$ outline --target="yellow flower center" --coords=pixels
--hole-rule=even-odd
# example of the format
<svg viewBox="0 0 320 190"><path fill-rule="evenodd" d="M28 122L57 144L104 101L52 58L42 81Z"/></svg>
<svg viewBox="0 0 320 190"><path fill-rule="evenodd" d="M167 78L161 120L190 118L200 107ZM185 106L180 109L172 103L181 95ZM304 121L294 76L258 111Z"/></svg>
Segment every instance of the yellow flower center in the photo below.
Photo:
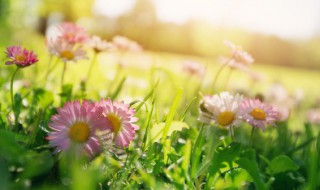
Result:
<svg viewBox="0 0 320 190"><path fill-rule="evenodd" d="M65 51L60 52L60 56L63 58L67 58L65 59L70 60L74 59L75 56L73 52L69 50L65 50Z"/></svg>
<svg viewBox="0 0 320 190"><path fill-rule="evenodd" d="M119 131L121 127L121 121L119 117L114 114L110 114L106 116L108 117L107 118L108 120L111 124L113 128L114 133L117 134Z"/></svg>
<svg viewBox="0 0 320 190"><path fill-rule="evenodd" d="M254 117L254 119L261 120L265 120L266 116L266 113L264 112L265 111L259 108L257 108L253 109L250 113L250 115Z"/></svg>
<svg viewBox="0 0 320 190"><path fill-rule="evenodd" d="M224 111L226 112L221 112L219 115L217 120L220 125L225 126L229 125L233 122L234 118L234 113L229 111Z"/></svg>
<svg viewBox="0 0 320 190"><path fill-rule="evenodd" d="M21 54L18 55L14 58L20 62L25 61L26 57L25 55Z"/></svg>
<svg viewBox="0 0 320 190"><path fill-rule="evenodd" d="M76 142L81 143L86 142L89 137L90 133L90 129L87 123L83 122L76 122L70 127L69 131L69 135L70 139L71 139Z"/></svg>

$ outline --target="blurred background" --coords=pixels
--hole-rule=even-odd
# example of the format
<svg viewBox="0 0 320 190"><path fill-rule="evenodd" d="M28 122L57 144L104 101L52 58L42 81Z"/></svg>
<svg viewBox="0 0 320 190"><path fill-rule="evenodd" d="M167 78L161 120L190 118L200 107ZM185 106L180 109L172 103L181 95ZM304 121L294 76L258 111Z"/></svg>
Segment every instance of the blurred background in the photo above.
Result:
<svg viewBox="0 0 320 190"><path fill-rule="evenodd" d="M24 44L28 40L25 36L36 35L44 35L48 26L64 21L72 21L84 27L92 34L99 35L108 40L115 35L124 35L138 42L147 50L168 52L201 56L212 58L226 53L228 49L223 46L222 41L228 40L240 45L254 57L257 64L270 64L310 69L320 69L320 10L320 1L314 0L284 0L280 1L274 0L263 1L249 0L130 0L83 0L79 1L65 0L0 0L0 20L1 24L0 33L0 46L6 46L13 43Z"/></svg>

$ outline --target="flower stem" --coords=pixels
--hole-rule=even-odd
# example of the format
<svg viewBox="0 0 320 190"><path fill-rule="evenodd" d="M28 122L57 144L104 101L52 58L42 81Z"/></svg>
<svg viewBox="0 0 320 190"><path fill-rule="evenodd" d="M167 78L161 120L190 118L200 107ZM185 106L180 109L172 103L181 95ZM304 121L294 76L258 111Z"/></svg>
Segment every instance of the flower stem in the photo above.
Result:
<svg viewBox="0 0 320 190"><path fill-rule="evenodd" d="M61 79L61 90L63 86L64 77L67 66L66 62L63 62L63 67Z"/></svg>
<svg viewBox="0 0 320 190"><path fill-rule="evenodd" d="M213 81L213 82L212 86L210 90L210 94L212 94L218 79L223 69L230 64L233 59L234 55L232 55L228 61L219 68L218 72L217 72Z"/></svg>
<svg viewBox="0 0 320 190"><path fill-rule="evenodd" d="M229 129L230 131L230 135L233 142L235 142L234 131L232 124Z"/></svg>
<svg viewBox="0 0 320 190"><path fill-rule="evenodd" d="M53 57L51 54L49 60L47 70L45 77L45 81L44 79L45 87L47 82L47 81L50 70L50 67Z"/></svg>
<svg viewBox="0 0 320 190"><path fill-rule="evenodd" d="M219 77L222 71L228 64L223 64L219 69L215 76L214 80L213 81L212 88L211 86L210 94L211 94L215 91L213 91L215 87L217 80Z"/></svg>
<svg viewBox="0 0 320 190"><path fill-rule="evenodd" d="M255 127L252 127L250 138L249 145L251 148L253 144L253 138L255 130Z"/></svg>
<svg viewBox="0 0 320 190"><path fill-rule="evenodd" d="M17 123L18 119L16 117L15 108L14 99L13 88L13 84L14 78L19 69L19 67L17 67L12 76L10 84L10 92L11 100L12 108L15 118L15 126Z"/></svg>
<svg viewBox="0 0 320 190"><path fill-rule="evenodd" d="M91 62L87 75L86 80L86 82L87 84L91 75L92 70L95 63L96 62L97 54L98 53L94 52Z"/></svg>
<svg viewBox="0 0 320 190"><path fill-rule="evenodd" d="M231 75L233 71L233 70L234 69L230 68L229 72L228 72L225 84L224 89L227 90L228 88L229 81L231 77Z"/></svg>

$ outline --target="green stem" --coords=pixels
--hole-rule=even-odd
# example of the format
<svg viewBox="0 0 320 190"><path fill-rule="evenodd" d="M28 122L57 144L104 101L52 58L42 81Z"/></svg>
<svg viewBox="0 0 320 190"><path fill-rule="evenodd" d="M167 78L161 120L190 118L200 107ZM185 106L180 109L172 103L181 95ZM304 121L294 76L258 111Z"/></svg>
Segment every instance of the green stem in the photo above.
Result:
<svg viewBox="0 0 320 190"><path fill-rule="evenodd" d="M14 115L15 117L16 115L15 110L14 99L13 88L13 84L14 78L16 74L20 68L18 67L17 67L12 76L10 84L10 90L11 100L12 108ZM17 124L17 120L19 119L15 118L15 125Z"/></svg>
<svg viewBox="0 0 320 190"><path fill-rule="evenodd" d="M50 73L55 69L58 64L58 63L60 60L60 58L57 58L52 67L50 67L52 60L52 58L50 58L50 59L47 72L45 76L45 86L47 82L47 78L48 79Z"/></svg>
<svg viewBox="0 0 320 190"><path fill-rule="evenodd" d="M67 66L66 62L63 62L63 69L61 79L61 90L63 86L64 77Z"/></svg>
<svg viewBox="0 0 320 190"><path fill-rule="evenodd" d="M227 76L224 88L226 91L228 88L228 86L231 75L233 71L232 67L231 69L230 67L229 74L228 72Z"/></svg>
<svg viewBox="0 0 320 190"><path fill-rule="evenodd" d="M229 129L230 131L230 135L233 142L235 142L234 131L232 124Z"/></svg>
<svg viewBox="0 0 320 190"><path fill-rule="evenodd" d="M92 70L95 63L96 62L97 54L98 53L94 52L91 62L91 64L90 64L86 79L86 82L87 84L91 75Z"/></svg>
<svg viewBox="0 0 320 190"><path fill-rule="evenodd" d="M233 59L234 55L232 55L228 61L228 62L222 65L219 69L216 75L215 76L212 86L210 90L210 94L211 94L215 91L213 91L215 87L217 81L223 69L230 64L232 59Z"/></svg>
<svg viewBox="0 0 320 190"><path fill-rule="evenodd" d="M223 64L219 69L216 75L215 76L212 86L210 92L211 95L214 91L213 91L216 84L217 80L219 77L222 71L228 64Z"/></svg>
<svg viewBox="0 0 320 190"><path fill-rule="evenodd" d="M253 138L255 130L255 127L252 127L250 138L249 145L251 148L253 144Z"/></svg>
<svg viewBox="0 0 320 190"><path fill-rule="evenodd" d="M47 70L45 77L45 81L44 79L45 87L47 82L47 81L50 70L50 67L53 57L51 54L49 60Z"/></svg>

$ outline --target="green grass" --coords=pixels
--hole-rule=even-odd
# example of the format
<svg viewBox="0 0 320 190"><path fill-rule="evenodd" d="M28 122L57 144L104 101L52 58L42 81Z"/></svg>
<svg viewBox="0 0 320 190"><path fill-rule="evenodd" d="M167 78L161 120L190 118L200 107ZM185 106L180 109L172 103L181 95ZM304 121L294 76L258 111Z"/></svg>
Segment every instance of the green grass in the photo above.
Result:
<svg viewBox="0 0 320 190"><path fill-rule="evenodd" d="M90 59L76 63L68 63L62 95L60 83L62 64L58 62L56 67L49 75L47 85L44 80L49 60L42 46L35 46L39 51L40 59L39 63L19 71L16 80L14 92L21 95L22 99L17 98L16 102L22 104L19 108L19 125L14 125L9 117L11 109L9 91L9 82L14 66L0 66L1 82L2 90L0 94L1 105L0 126L0 179L3 189L48 189L75 189L84 188L89 190L100 189L209 189L213 187L217 189L315 189L320 187L317 180L320 175L319 150L320 138L317 127L307 123L303 114L315 101L319 93L319 89L315 88L320 79L317 71L288 68L259 64L252 65L252 70L265 74L265 81L252 81L248 75L235 70L227 81L228 69L224 70L214 92L225 90L232 91L242 91L246 97L251 97L258 93L264 94L273 82L280 82L291 94L297 89L303 89L305 96L301 107L295 111L289 121L279 122L275 128L269 127L266 132L258 130L251 136L251 126L244 124L235 129L235 141L230 137L227 129L213 125L204 124L198 121L199 101L202 95L208 94L212 85L212 81L220 65L215 58L210 59L190 56L156 52L133 53L123 54L111 53L99 55L98 62L93 69L92 78L84 87L83 79L88 73ZM50 119L63 102L86 98L94 101L111 96L115 100L128 102L137 110L136 117L140 118L137 123L140 127L135 139L127 149L109 149L93 159L75 159L66 154L54 155L46 139ZM191 76L183 72L181 62L186 59L198 61L208 68L205 76ZM119 62L124 63L123 67L118 66ZM299 128L298 132L292 131Z"/></svg>

